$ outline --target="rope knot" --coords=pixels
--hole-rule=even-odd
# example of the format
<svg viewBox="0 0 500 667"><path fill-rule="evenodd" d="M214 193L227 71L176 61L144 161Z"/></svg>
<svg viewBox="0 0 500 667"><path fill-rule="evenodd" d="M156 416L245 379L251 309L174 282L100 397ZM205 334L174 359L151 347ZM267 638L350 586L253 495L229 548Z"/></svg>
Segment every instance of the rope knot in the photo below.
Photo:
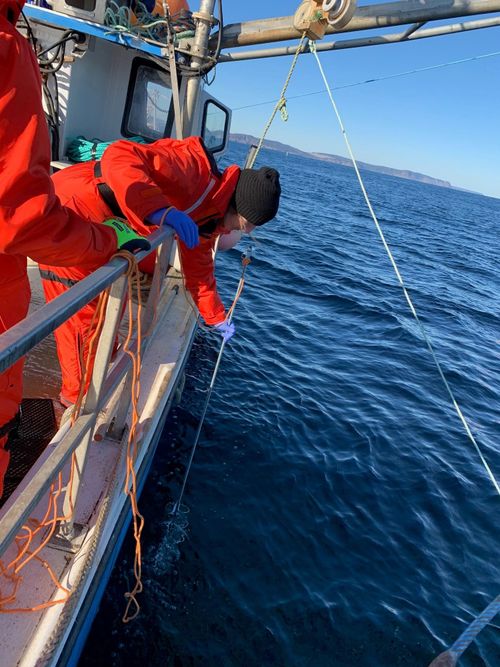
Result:
<svg viewBox="0 0 500 667"><path fill-rule="evenodd" d="M286 106L286 98L282 97L279 102L278 105L278 109L280 112L282 120L285 122L288 120L288 112Z"/></svg>

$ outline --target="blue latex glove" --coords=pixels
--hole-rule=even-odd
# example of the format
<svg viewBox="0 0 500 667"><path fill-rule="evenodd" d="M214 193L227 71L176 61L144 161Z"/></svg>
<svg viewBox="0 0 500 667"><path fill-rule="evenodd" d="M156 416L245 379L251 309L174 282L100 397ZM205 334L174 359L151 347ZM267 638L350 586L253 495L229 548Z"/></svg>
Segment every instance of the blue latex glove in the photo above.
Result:
<svg viewBox="0 0 500 667"><path fill-rule="evenodd" d="M235 332L235 325L231 322L229 323L225 321L218 324L214 325L214 329L220 334L225 342L228 342L233 336Z"/></svg>
<svg viewBox="0 0 500 667"><path fill-rule="evenodd" d="M181 211L174 208L171 208L162 223L172 227L182 241L186 244L188 248L193 248L197 246L199 242L198 227L188 215ZM156 225L160 225L166 209L161 209L147 216L147 220L152 224Z"/></svg>

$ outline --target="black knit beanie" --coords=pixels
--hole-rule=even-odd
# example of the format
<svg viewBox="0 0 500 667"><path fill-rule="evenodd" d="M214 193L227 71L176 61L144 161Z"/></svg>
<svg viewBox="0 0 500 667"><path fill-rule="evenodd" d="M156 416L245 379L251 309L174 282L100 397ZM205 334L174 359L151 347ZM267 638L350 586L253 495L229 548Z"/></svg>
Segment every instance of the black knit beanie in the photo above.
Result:
<svg viewBox="0 0 500 667"><path fill-rule="evenodd" d="M274 218L278 210L281 191L278 171L268 167L263 167L258 170L252 169L242 169L233 197L236 212L242 215L253 225L261 225Z"/></svg>

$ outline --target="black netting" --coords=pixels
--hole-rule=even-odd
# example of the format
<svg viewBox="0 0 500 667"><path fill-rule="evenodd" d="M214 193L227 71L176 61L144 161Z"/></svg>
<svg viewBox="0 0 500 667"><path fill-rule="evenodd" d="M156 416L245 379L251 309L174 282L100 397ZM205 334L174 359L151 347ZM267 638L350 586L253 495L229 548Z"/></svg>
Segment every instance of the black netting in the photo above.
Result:
<svg viewBox="0 0 500 667"><path fill-rule="evenodd" d="M53 404L51 399L24 399L21 404L19 425L17 429L11 432L7 446L10 452L10 461L4 484L4 493L0 501L0 505L9 497L44 450L57 430L57 426Z"/></svg>

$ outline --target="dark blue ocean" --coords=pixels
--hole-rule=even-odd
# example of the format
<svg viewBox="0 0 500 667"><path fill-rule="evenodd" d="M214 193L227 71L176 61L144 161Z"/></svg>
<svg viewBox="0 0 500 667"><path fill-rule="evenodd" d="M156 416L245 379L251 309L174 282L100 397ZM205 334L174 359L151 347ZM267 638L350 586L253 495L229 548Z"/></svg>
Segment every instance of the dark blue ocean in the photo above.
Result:
<svg viewBox="0 0 500 667"><path fill-rule="evenodd" d="M218 342L202 331L197 336L186 372L186 385L180 405L171 412L140 505L145 516L142 610L137 621L123 626L124 593L132 581L132 542L126 540L81 660L81 666L274 667L427 666L500 591L498 515L500 500L460 423L404 297L366 207L352 169L264 150L258 163L276 167L282 174L283 197L278 220L259 231L257 253L249 268L246 289L236 311L237 336L227 346L183 501L189 509L187 534L173 568L160 567L169 503L176 500L218 351ZM499 316L500 200L364 171L366 187L421 318L458 401L492 469L500 476L500 337ZM500 666L500 616L465 653L461 666ZM220 291L229 305L239 277L241 249L219 255L217 270ZM222 164L244 161L245 149L234 145Z"/></svg>

